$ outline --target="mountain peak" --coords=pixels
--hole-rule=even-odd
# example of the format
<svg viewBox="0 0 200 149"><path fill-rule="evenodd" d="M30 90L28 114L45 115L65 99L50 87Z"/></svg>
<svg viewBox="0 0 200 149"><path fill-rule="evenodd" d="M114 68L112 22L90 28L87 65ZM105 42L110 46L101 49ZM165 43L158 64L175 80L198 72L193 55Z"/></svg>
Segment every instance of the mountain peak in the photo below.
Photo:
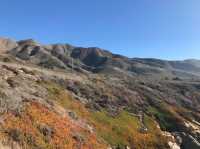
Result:
<svg viewBox="0 0 200 149"><path fill-rule="evenodd" d="M36 41L33 39L25 39L27 40L22 40L18 41L19 46L20 45L24 45L35 46L39 46L40 44Z"/></svg>

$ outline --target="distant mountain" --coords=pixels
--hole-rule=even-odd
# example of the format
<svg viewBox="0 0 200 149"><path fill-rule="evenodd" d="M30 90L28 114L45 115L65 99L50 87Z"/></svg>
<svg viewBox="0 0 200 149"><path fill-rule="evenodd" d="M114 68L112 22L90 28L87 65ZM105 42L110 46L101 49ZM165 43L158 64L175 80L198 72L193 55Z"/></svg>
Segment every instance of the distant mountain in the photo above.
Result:
<svg viewBox="0 0 200 149"><path fill-rule="evenodd" d="M47 67L56 67L64 69L71 65L72 57L74 61L74 66L72 67L85 69L89 71L98 72L102 72L102 71L110 73L111 72L122 71L126 71L126 73L132 73L132 75L146 75L157 74L168 77L181 77L185 78L200 77L200 61L196 60L174 61L170 61L155 59L128 58L124 56L113 54L105 50L100 49L95 47L87 48L77 47L67 44L62 44L44 45L40 44L35 41L30 39L31 40L26 40L15 42L9 40L6 42L10 44L4 44L5 49L13 49L8 52L23 60L30 61L35 64L40 65Z"/></svg>

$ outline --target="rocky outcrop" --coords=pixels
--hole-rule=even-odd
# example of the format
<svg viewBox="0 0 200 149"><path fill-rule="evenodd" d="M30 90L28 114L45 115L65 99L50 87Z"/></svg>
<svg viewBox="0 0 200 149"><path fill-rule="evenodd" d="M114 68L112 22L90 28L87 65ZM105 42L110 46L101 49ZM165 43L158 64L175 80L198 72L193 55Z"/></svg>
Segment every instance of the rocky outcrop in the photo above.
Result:
<svg viewBox="0 0 200 149"><path fill-rule="evenodd" d="M16 47L19 45L14 41L10 39L2 38L0 38L0 53L3 53L15 48Z"/></svg>
<svg viewBox="0 0 200 149"><path fill-rule="evenodd" d="M191 149L189 148L194 149L200 149L200 142L197 141L199 140L197 140L192 136L184 133L180 133L182 134L178 134L181 136L182 140L181 148L184 149Z"/></svg>
<svg viewBox="0 0 200 149"><path fill-rule="evenodd" d="M104 54L103 56L103 51L101 49L97 48L75 48L72 52L71 56L74 58L79 59L86 65L93 67L97 67L101 66L106 63L107 58Z"/></svg>

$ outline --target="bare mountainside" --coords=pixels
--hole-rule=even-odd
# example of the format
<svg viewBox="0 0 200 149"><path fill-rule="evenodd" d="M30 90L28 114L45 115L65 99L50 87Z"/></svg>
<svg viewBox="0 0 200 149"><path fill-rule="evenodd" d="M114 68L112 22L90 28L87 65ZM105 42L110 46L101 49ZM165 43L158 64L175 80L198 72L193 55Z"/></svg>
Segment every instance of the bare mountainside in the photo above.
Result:
<svg viewBox="0 0 200 149"><path fill-rule="evenodd" d="M99 149L169 149L200 149L200 60L171 61L154 59L128 58L124 56L114 54L108 51L94 47L88 48L78 47L67 44L58 44L44 45L32 40L15 41L1 38L0 43L0 110L1 114L0 121L0 148L11 149L24 149L28 148L33 149Z"/></svg>

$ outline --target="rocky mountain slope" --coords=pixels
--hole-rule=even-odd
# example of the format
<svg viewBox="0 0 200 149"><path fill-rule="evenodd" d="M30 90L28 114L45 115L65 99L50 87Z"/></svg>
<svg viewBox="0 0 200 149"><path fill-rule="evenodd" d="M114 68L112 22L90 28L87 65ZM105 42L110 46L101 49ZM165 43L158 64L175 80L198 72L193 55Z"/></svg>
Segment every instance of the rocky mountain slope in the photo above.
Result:
<svg viewBox="0 0 200 149"><path fill-rule="evenodd" d="M1 111L0 124L0 148L17 148L21 149L28 148L40 149L53 148L63 149L74 148L99 149L118 148L122 149L126 148L137 149L163 149L167 148L176 149L200 149L200 60L170 61L155 59L127 58L96 47L86 48L78 47L67 44L60 44L44 45L30 39L17 42L9 39L2 39L0 41L0 107Z"/></svg>

